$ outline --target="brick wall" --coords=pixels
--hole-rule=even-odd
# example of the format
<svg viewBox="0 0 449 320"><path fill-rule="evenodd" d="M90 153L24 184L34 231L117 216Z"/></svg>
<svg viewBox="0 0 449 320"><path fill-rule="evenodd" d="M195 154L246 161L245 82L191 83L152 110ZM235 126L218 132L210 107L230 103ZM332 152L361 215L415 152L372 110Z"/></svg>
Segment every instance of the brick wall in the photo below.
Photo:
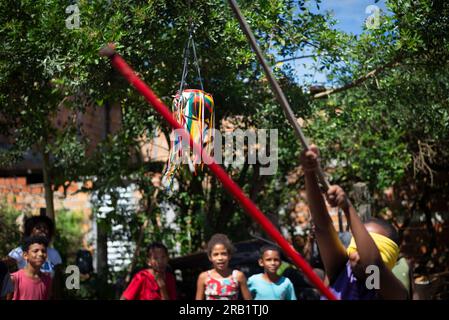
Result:
<svg viewBox="0 0 449 320"><path fill-rule="evenodd" d="M34 214L38 214L40 208L45 208L45 195L43 183L31 184L26 184L26 177L0 177L0 196L10 205L19 210L23 210ZM90 200L90 196L86 193L81 192L77 193L81 186L79 183L71 183L67 189L66 196L62 187L54 191L54 204L56 210L65 209L73 211L81 211L87 214L91 214Z"/></svg>
<svg viewBox="0 0 449 320"><path fill-rule="evenodd" d="M0 177L0 201L4 201L9 205L18 210L35 215L40 214L40 208L46 208L44 187L42 183L32 184L27 184L26 177L8 177L6 178ZM81 184L73 182L68 186L65 197L63 187L54 191L54 205L56 210L66 209L70 211L79 211L83 212L83 223L82 228L83 234L87 234L91 227L91 216L92 212L90 194L82 192L75 193L80 190ZM87 241L85 241L84 246L87 247Z"/></svg>
<svg viewBox="0 0 449 320"><path fill-rule="evenodd" d="M88 155L92 154L96 147L104 138L108 131L112 134L117 132L121 127L121 109L119 104L113 104L108 109L104 106L95 106L93 105L87 106L84 113L77 113L65 107L61 107L53 121L53 125L58 129L62 129L69 124L75 122L83 136L87 138L90 142L86 151ZM109 128L106 128L106 117L109 117Z"/></svg>

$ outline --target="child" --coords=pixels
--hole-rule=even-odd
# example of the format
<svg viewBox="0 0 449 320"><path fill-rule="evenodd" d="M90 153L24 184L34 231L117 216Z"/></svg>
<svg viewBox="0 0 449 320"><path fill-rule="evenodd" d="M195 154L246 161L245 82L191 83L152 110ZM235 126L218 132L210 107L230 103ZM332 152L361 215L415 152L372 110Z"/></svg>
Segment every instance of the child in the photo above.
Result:
<svg viewBox="0 0 449 320"><path fill-rule="evenodd" d="M245 274L237 270L231 270L229 267L229 263L233 250L232 244L226 235L222 234L214 234L208 243L207 247L207 251L210 262L213 264L213 269L201 273L198 278L197 285L196 300L203 300L204 298L207 300L238 300L239 288L244 299L247 300L251 300L251 294L247 286Z"/></svg>
<svg viewBox="0 0 449 320"><path fill-rule="evenodd" d="M399 253L396 230L386 222L378 219L373 219L363 224L354 208L349 202L345 193L339 186L331 186L326 194L329 204L334 207L339 206L345 214L353 236L347 251L340 240L329 215L314 172L318 165L319 150L313 144L308 151L303 151L301 155L301 163L305 171L306 192L315 228L316 237L327 277L333 291L337 297L343 300L396 299L407 299L407 291L401 283L394 275L391 270L395 264ZM366 267L373 266L377 267L379 283L378 289L371 289L367 284L367 277L375 274Z"/></svg>
<svg viewBox="0 0 449 320"><path fill-rule="evenodd" d="M51 286L52 280L50 275L41 271L42 266L45 262L47 258L47 248L48 242L46 238L37 236L26 238L22 247L23 251L23 257L26 262L26 266L18 271L12 274L11 278L14 286L13 300L48 300L51 294Z"/></svg>
<svg viewBox="0 0 449 320"><path fill-rule="evenodd" d="M168 261L169 257L167 248L162 243L154 242L147 248L147 262L148 268L139 272L135 275L127 288L122 295L121 300L176 300L176 281L174 275L167 271Z"/></svg>
<svg viewBox="0 0 449 320"><path fill-rule="evenodd" d="M254 300L296 300L296 297L293 285L288 278L278 275L277 272L281 264L281 255L279 249L273 246L265 246L261 248L261 253L259 261L259 265L264 268L264 273L251 276L248 281L248 286Z"/></svg>
<svg viewBox="0 0 449 320"><path fill-rule="evenodd" d="M32 236L39 236L46 237L50 243L52 239L54 234L54 224L52 220L46 216L34 216L25 220L24 227L24 234L25 238ZM51 247L47 247L47 259L44 263L41 271L45 273L49 273L54 278L56 266L60 265L62 261L61 257L57 250ZM22 269L26 266L26 262L23 257L22 248L19 246L11 251L8 255L11 259L11 260L16 262L18 269Z"/></svg>

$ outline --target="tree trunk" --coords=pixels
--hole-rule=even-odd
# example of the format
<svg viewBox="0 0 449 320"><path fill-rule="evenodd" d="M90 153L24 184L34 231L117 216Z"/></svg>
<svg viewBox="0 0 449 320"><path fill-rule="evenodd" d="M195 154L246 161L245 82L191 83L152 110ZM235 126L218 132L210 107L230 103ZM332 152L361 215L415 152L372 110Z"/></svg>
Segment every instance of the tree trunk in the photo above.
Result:
<svg viewBox="0 0 449 320"><path fill-rule="evenodd" d="M100 278L107 279L108 272L107 253L108 249L107 240L107 232L105 223L97 220L97 272Z"/></svg>
<svg viewBox="0 0 449 320"><path fill-rule="evenodd" d="M240 205L235 201L230 192L224 190L224 192L221 192L221 201L220 210L218 214L215 218L215 223L214 228L216 232L226 233L228 224L234 214L236 206ZM239 177L237 180L237 184L240 186L243 186L245 181L248 170L249 165L245 162L244 166L240 172ZM222 185L219 186L222 188Z"/></svg>
<svg viewBox="0 0 449 320"><path fill-rule="evenodd" d="M219 214L215 217L214 224L214 229L212 233L226 233L227 227L228 227L228 223L230 219L234 213L235 208L235 204L232 199L230 194L227 192L223 192L222 195L222 199Z"/></svg>
<svg viewBox="0 0 449 320"><path fill-rule="evenodd" d="M44 151L43 153L42 151L43 161L43 170L44 188L45 192L46 210L46 215L55 222L55 220L53 196L52 184L50 170L50 163L49 154Z"/></svg>
<svg viewBox="0 0 449 320"><path fill-rule="evenodd" d="M139 233L138 239L136 243L136 247L133 255L132 262L129 267L127 275L125 279L127 285L130 281L132 272L136 266L139 255L140 254L141 246L146 228L148 227L152 213L156 204L157 198L159 191L157 187L150 199L150 196L147 203L146 217L144 222L140 228Z"/></svg>
<svg viewBox="0 0 449 320"><path fill-rule="evenodd" d="M102 279L106 281L108 273L108 263L107 259L108 243L108 231L105 222L100 219L97 219L97 270L98 274ZM104 122L103 139L106 139L110 131L111 124L110 123L110 105L109 101L105 101L104 109Z"/></svg>
<svg viewBox="0 0 449 320"><path fill-rule="evenodd" d="M256 203L257 197L260 191L264 185L266 176L260 176L260 164L256 163L253 167L253 173L251 179L251 187L249 193L250 200ZM262 235L266 238L268 237L265 233L260 225L256 220L252 220L251 225L253 232L257 235ZM273 224L277 229L279 226L279 217L276 211L271 213L264 213L267 217Z"/></svg>

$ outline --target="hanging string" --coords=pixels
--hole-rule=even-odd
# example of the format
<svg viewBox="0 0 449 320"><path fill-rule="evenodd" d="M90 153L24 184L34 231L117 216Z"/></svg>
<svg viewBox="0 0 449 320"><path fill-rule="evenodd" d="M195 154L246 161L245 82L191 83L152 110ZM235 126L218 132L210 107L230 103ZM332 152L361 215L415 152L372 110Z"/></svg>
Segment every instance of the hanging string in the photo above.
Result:
<svg viewBox="0 0 449 320"><path fill-rule="evenodd" d="M193 36L195 31L194 29L194 25L192 21L190 21L190 25L189 30L188 39L185 46L183 56L183 69L179 92L182 92L186 83L188 72L189 67L190 49L193 53L194 62L198 76L201 88L204 92L204 88L202 80L200 68L198 60L196 47Z"/></svg>
<svg viewBox="0 0 449 320"><path fill-rule="evenodd" d="M197 71L200 83L201 89L202 90L204 91L204 89L201 76L200 67L198 61L196 52L196 48L195 43L193 38L192 36L191 44L192 42L192 46L194 57L194 61L197 67Z"/></svg>
<svg viewBox="0 0 449 320"><path fill-rule="evenodd" d="M190 0L189 3L189 18L188 37L184 46L182 75L178 92L173 97L172 109L177 120L189 133L194 142L198 144L200 149L200 155L203 155L203 148L209 156L212 152L214 137L214 126L215 120L214 107L214 103L212 95L204 92L204 89L194 36L195 32L195 26L192 20L192 15L190 9ZM184 147L183 138L174 131L171 140L170 151L167 168L162 179L166 182L168 189L172 189L175 173L179 168L185 158L189 166L190 171L196 174L196 169L198 164L203 168L202 156L198 156L198 154L190 155L189 148ZM193 55L194 68L196 69L201 90L186 90L188 89L194 89L186 83L189 73L190 61Z"/></svg>
<svg viewBox="0 0 449 320"><path fill-rule="evenodd" d="M186 76L187 78L188 70L189 56L190 52L189 48L190 42L193 26L192 22L189 29L188 41L187 39L187 41L184 49L183 56L183 70L182 75L179 92L181 93L184 88L185 82Z"/></svg>

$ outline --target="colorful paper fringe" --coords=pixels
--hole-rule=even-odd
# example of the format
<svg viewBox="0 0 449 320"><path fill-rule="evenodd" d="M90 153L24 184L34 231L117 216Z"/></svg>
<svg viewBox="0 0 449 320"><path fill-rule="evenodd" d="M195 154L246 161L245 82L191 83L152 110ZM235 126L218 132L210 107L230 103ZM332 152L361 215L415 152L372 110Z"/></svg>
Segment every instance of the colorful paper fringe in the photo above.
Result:
<svg viewBox="0 0 449 320"><path fill-rule="evenodd" d="M174 98L172 106L176 119L186 130L190 135L195 143L201 147L201 151L211 155L213 145L214 133L214 103L212 95L197 89L185 89L180 95L179 91ZM166 171L163 178L166 184L171 188L173 182L173 178L175 173L183 162L187 161L192 172L196 172L196 166L203 164L201 156L193 154L188 141L182 141L182 137L174 131L171 133L170 153Z"/></svg>

